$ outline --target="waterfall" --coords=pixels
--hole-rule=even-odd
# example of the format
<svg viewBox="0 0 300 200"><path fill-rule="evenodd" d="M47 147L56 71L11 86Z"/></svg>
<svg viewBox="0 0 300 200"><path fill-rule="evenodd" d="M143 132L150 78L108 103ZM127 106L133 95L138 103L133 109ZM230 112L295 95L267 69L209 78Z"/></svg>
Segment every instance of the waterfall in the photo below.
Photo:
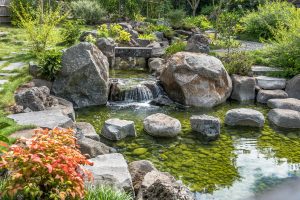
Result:
<svg viewBox="0 0 300 200"><path fill-rule="evenodd" d="M127 90L123 91L124 94L123 95L122 94L123 98L122 100L128 102L134 102L132 101L140 102L147 101L153 99L153 97L152 93L150 89L144 85L138 84L140 85L133 86L131 87Z"/></svg>

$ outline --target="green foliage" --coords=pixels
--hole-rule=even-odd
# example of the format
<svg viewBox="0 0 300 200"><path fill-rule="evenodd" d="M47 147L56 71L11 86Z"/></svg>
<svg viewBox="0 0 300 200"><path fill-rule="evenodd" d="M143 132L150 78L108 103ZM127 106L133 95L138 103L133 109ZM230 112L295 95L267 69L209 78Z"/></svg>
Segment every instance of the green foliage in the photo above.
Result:
<svg viewBox="0 0 300 200"><path fill-rule="evenodd" d="M85 41L90 43L95 44L96 43L96 39L92 34L88 34L90 35L86 36Z"/></svg>
<svg viewBox="0 0 300 200"><path fill-rule="evenodd" d="M233 52L231 53L226 55L226 57L221 58L225 67L227 71L230 75L235 74L248 76L251 71L251 68L253 64L253 62L246 52Z"/></svg>
<svg viewBox="0 0 300 200"><path fill-rule="evenodd" d="M63 43L69 46L73 45L77 40L80 35L81 31L80 30L80 25L83 23L79 20L67 20L62 26L61 34L63 38Z"/></svg>
<svg viewBox="0 0 300 200"><path fill-rule="evenodd" d="M132 196L123 192L118 191L109 186L100 186L96 187L91 187L89 188L85 197L85 200L133 200Z"/></svg>
<svg viewBox="0 0 300 200"><path fill-rule="evenodd" d="M183 19L185 18L186 14L184 10L180 9L175 9L177 10L172 10L168 13L166 15L167 18L170 23L173 27L178 28L182 26L183 24Z"/></svg>
<svg viewBox="0 0 300 200"><path fill-rule="evenodd" d="M104 8L97 2L93 0L77 0L79 1L75 1L71 2L71 6L72 12L75 18L81 19L85 21L88 24L97 24L100 20L102 18L106 16L106 12Z"/></svg>
<svg viewBox="0 0 300 200"><path fill-rule="evenodd" d="M59 50L51 49L53 50L48 50L46 51L38 57L39 63L39 72L41 73L42 77L44 77L49 80L52 81L54 80L55 76L60 70L61 68L62 52Z"/></svg>
<svg viewBox="0 0 300 200"><path fill-rule="evenodd" d="M178 52L184 51L186 47L187 43L186 45L186 42L181 41L177 41L175 42L169 46L166 50L166 55L169 56L170 56Z"/></svg>
<svg viewBox="0 0 300 200"><path fill-rule="evenodd" d="M85 193L84 188L84 176L90 180L91 180L91 173L85 170L82 166L85 165L93 165L80 152L76 147L76 140L73 135L75 133L70 129L60 129L56 128L50 131L46 130L38 130L31 139L20 139L17 144L10 147L9 151L1 155L0 165L1 169L6 169L10 172L5 185L5 190L1 192L1 196L7 195L13 198L20 195L24 199L82 199Z"/></svg>
<svg viewBox="0 0 300 200"><path fill-rule="evenodd" d="M275 1L273 2L271 1L267 3L259 6L257 11L252 12L243 17L241 20L243 27L242 34L246 35L250 38L257 39L261 39L259 38L266 39L272 38L275 36L273 31L283 26L289 29L291 25L290 23L298 14L300 11L296 8L290 3L283 1Z"/></svg>
<svg viewBox="0 0 300 200"><path fill-rule="evenodd" d="M104 25L99 26L97 32L98 36L101 37L107 38L109 37L113 38L117 41L121 43L128 43L131 39L131 34L123 29L121 25L117 24L111 24L109 28L106 24L102 24Z"/></svg>
<svg viewBox="0 0 300 200"><path fill-rule="evenodd" d="M52 9L51 7L45 8L39 6L36 8L28 6L26 7L19 5L21 7L11 7L13 11L19 19L18 23L20 27L25 29L31 49L33 55L37 56L39 54L44 52L48 48L55 45L61 39L58 34L56 27L68 14L61 15L61 6L56 6L58 7Z"/></svg>
<svg viewBox="0 0 300 200"><path fill-rule="evenodd" d="M139 39L143 39L151 41L155 41L157 39L155 35L153 34L140 34L139 37Z"/></svg>
<svg viewBox="0 0 300 200"><path fill-rule="evenodd" d="M202 29L202 30L206 30L212 28L212 25L208 19L203 15L198 15L200 16L192 17L188 17L183 20L183 26L187 28L188 29L193 28L197 28L195 27Z"/></svg>

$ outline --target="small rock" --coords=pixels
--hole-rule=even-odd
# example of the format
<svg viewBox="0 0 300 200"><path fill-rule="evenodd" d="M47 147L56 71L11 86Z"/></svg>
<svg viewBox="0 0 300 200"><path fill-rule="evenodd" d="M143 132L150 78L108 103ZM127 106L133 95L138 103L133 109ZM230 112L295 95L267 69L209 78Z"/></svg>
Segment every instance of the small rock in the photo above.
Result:
<svg viewBox="0 0 300 200"><path fill-rule="evenodd" d="M176 137L181 131L181 125L180 121L167 115L160 113L156 113L145 118L143 124L144 124L144 128L147 133L155 137Z"/></svg>
<svg viewBox="0 0 300 200"><path fill-rule="evenodd" d="M168 96L164 95L159 95L157 98L153 99L150 103L151 105L162 106L170 106L174 104L174 103Z"/></svg>
<svg viewBox="0 0 300 200"><path fill-rule="evenodd" d="M232 75L233 90L231 96L232 99L240 101L254 100L255 98L255 88L256 84L255 82L255 78L251 77L235 75Z"/></svg>
<svg viewBox="0 0 300 200"><path fill-rule="evenodd" d="M39 77L40 74L39 67L37 64L31 61L30 63L29 61L29 74L34 77Z"/></svg>
<svg viewBox="0 0 300 200"><path fill-rule="evenodd" d="M258 94L257 95L257 102L265 104L267 103L269 99L281 99L288 98L288 94L285 91L281 90L259 90Z"/></svg>
<svg viewBox="0 0 300 200"><path fill-rule="evenodd" d="M300 74L294 77L290 80L288 81L286 86L286 90L285 90L290 98L295 98L300 99Z"/></svg>
<svg viewBox="0 0 300 200"><path fill-rule="evenodd" d="M159 42L153 42L146 47L148 47L152 48L152 52L151 56L154 57L161 57L165 54L165 50L161 45Z"/></svg>
<svg viewBox="0 0 300 200"><path fill-rule="evenodd" d="M129 171L131 175L134 189L136 195L140 188L145 175L149 172L153 171L157 171L157 170L151 162L146 160L140 160L138 161L134 161L130 163L129 164Z"/></svg>
<svg viewBox="0 0 300 200"><path fill-rule="evenodd" d="M279 127L284 128L300 128L300 112L292 110L282 109L272 109L268 114L268 119L274 124Z"/></svg>
<svg viewBox="0 0 300 200"><path fill-rule="evenodd" d="M92 139L96 141L100 141L100 137L97 133L93 126L89 123L83 122L77 122L75 125L77 132L78 137L81 138L86 137Z"/></svg>
<svg viewBox="0 0 300 200"><path fill-rule="evenodd" d="M217 118L212 116L204 115L200 115L198 116L192 116L190 119L191 126L193 131L194 131L201 134L207 139L210 140L215 140L220 134L220 120Z"/></svg>
<svg viewBox="0 0 300 200"><path fill-rule="evenodd" d="M278 78L263 76L257 76L256 79L258 86L263 89L270 90L277 90L284 89L286 86L286 79L282 78Z"/></svg>
<svg viewBox="0 0 300 200"><path fill-rule="evenodd" d="M265 120L263 115L261 112L251 109L242 108L238 109L235 109L229 110L226 114L225 120L225 124L232 126L242 126L259 127L263 127Z"/></svg>
<svg viewBox="0 0 300 200"><path fill-rule="evenodd" d="M79 140L78 141L79 149L83 155L85 154L89 155L90 158L93 158L99 155L108 154L111 152L111 148L104 144L98 141L85 137Z"/></svg>
<svg viewBox="0 0 300 200"><path fill-rule="evenodd" d="M209 45L209 40L205 35L201 34L195 34L188 40L186 48L186 51L198 53L209 53L210 50Z"/></svg>
<svg viewBox="0 0 300 200"><path fill-rule="evenodd" d="M268 100L267 105L271 108L276 108L283 109L294 110L300 112L300 100L293 98L288 98L286 99L272 99Z"/></svg>
<svg viewBox="0 0 300 200"><path fill-rule="evenodd" d="M89 170L93 175L94 178L92 182L86 184L97 185L109 185L124 191L134 194L134 193L131 176L128 170L128 166L122 154L116 153L112 153L114 154L107 154L98 156L95 158L88 160L94 163L94 165L92 166L85 166L85 169Z"/></svg>
<svg viewBox="0 0 300 200"><path fill-rule="evenodd" d="M120 140L128 136L131 136L136 137L136 132L135 128L134 123L133 121L122 120L116 118L112 119L106 120L101 132L104 137L110 140Z"/></svg>
<svg viewBox="0 0 300 200"><path fill-rule="evenodd" d="M160 76L161 73L163 69L164 65L164 59L160 58L151 58L150 60L149 58L148 65L150 72L155 74L155 76Z"/></svg>

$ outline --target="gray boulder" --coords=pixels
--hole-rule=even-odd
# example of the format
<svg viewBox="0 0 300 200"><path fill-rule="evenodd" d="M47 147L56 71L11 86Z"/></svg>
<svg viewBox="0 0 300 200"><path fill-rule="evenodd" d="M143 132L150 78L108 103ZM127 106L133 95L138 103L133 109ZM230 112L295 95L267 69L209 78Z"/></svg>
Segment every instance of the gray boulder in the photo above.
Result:
<svg viewBox="0 0 300 200"><path fill-rule="evenodd" d="M161 82L165 90L170 98L175 101L188 106L205 107L212 107L225 102L230 95L232 90L232 83L230 78L221 61L215 57L202 54L187 52L180 52L173 55L167 62L166 66L163 70L160 77Z"/></svg>
<svg viewBox="0 0 300 200"><path fill-rule="evenodd" d="M113 39L109 38L100 38L96 40L96 45L100 50L108 59L111 67L112 67L114 63L113 63L115 55L115 48L117 45L114 41Z"/></svg>
<svg viewBox="0 0 300 200"><path fill-rule="evenodd" d="M286 79L282 78L278 78L263 76L260 76L256 77L257 84L260 88L268 90L280 90L285 88L286 86Z"/></svg>
<svg viewBox="0 0 300 200"><path fill-rule="evenodd" d="M136 200L193 200L195 199L192 193L181 183L176 181L175 178L168 173L161 172L153 170L145 175L144 179L141 185L141 187L136 198Z"/></svg>
<svg viewBox="0 0 300 200"><path fill-rule="evenodd" d="M72 128L74 127L74 123L71 118L68 117L63 114L61 110L57 109L55 110L49 110L33 112L15 114L9 115L8 118L10 118L14 120L18 125L33 125L37 127L46 128L52 129L56 127L68 128Z"/></svg>
<svg viewBox="0 0 300 200"><path fill-rule="evenodd" d="M100 137L97 133L93 126L89 123L83 122L77 122L75 125L78 138L81 139L79 138L84 138L84 137L95 140L96 141L100 141Z"/></svg>
<svg viewBox="0 0 300 200"><path fill-rule="evenodd" d="M74 46L70 48L65 51L62 57L62 68L55 80L52 89L53 93L57 96L61 97L70 101L73 103L75 108L79 108L98 105L102 105L106 104L108 97L109 88L108 87L109 65L106 57L102 53L95 45L88 43L84 42Z"/></svg>
<svg viewBox="0 0 300 200"><path fill-rule="evenodd" d="M70 102L62 98L56 97L55 97L58 101L58 105L54 107L50 108L51 109L57 109L61 110L64 115L69 117L70 118L74 121L75 121L75 112L73 106L74 105Z"/></svg>
<svg viewBox="0 0 300 200"><path fill-rule="evenodd" d="M134 123L133 121L124 120L116 119L118 118L114 118L112 119L106 120L101 132L102 136L110 140L116 141L114 140L120 140L128 136L136 137L136 132L135 128Z"/></svg>
<svg viewBox="0 0 300 200"><path fill-rule="evenodd" d="M128 166L122 154L115 153L111 154L107 154L98 156L95 158L88 160L94 163L94 165L92 166L85 166L85 169L89 170L92 174L94 178L95 179L91 182L87 182L88 185L110 185L121 190L134 194L134 193L131 176L128 170Z"/></svg>
<svg viewBox="0 0 300 200"><path fill-rule="evenodd" d="M230 126L242 126L259 127L263 127L265 120L263 115L261 112L251 109L241 108L239 109L234 109L230 110L226 113L225 120L225 124L229 125Z"/></svg>
<svg viewBox="0 0 300 200"><path fill-rule="evenodd" d="M148 65L149 69L152 74L153 72L155 76L160 76L161 73L163 69L164 65L164 59L160 58L151 58L150 60L149 58Z"/></svg>
<svg viewBox="0 0 300 200"><path fill-rule="evenodd" d="M295 98L300 99L300 74L294 77L290 80L288 81L286 86L286 90L285 90L290 98Z"/></svg>
<svg viewBox="0 0 300 200"><path fill-rule="evenodd" d="M186 51L200 53L209 53L210 50L209 45L209 40L205 35L201 34L196 34L189 38L187 44L186 48Z"/></svg>
<svg viewBox="0 0 300 200"><path fill-rule="evenodd" d="M191 126L193 131L194 131L201 134L204 138L210 141L210 140L214 140L218 138L220 134L220 123L221 123L219 119L215 117L206 115L201 115L195 116L195 115L190 118L190 120Z"/></svg>
<svg viewBox="0 0 300 200"><path fill-rule="evenodd" d="M165 50L163 46L160 46L162 45L158 42L153 42L150 44L146 46L152 48L152 52L151 56L154 57L161 57L165 54Z"/></svg>
<svg viewBox="0 0 300 200"><path fill-rule="evenodd" d="M287 98L285 99L272 99L268 100L267 105L271 108L276 108L283 109L294 110L300 112L300 100L293 98Z"/></svg>
<svg viewBox="0 0 300 200"><path fill-rule="evenodd" d="M137 195L139 188L140 190L141 185L145 175L149 172L153 171L154 169L155 171L157 170L151 162L147 160L141 160L137 161L134 161L130 163L129 164L129 171L131 175L134 189L134 190Z"/></svg>
<svg viewBox="0 0 300 200"><path fill-rule="evenodd" d="M91 158L93 158L99 155L108 154L112 151L112 148L111 148L104 144L98 141L85 137L83 138L78 140L79 149L82 154L87 155Z"/></svg>
<svg viewBox="0 0 300 200"><path fill-rule="evenodd" d="M34 87L20 90L15 93L15 101L17 105L22 106L23 106L24 111L25 109L29 109L32 111L41 111L46 110L47 107L52 107L58 105L58 100L52 96L50 94L50 90L47 86L43 86L41 87Z"/></svg>
<svg viewBox="0 0 300 200"><path fill-rule="evenodd" d="M255 78L251 77L235 75L232 75L231 78L232 78L233 90L231 96L232 99L240 101L254 100L255 98L255 87L256 85Z"/></svg>
<svg viewBox="0 0 300 200"><path fill-rule="evenodd" d="M258 94L257 95L257 102L265 104L269 101L267 100L274 99L281 99L288 98L288 94L285 91L281 90L259 90Z"/></svg>
<svg viewBox="0 0 300 200"><path fill-rule="evenodd" d="M292 110L282 109L272 109L268 114L268 119L274 124L279 127L284 128L300 128L300 112Z"/></svg>
<svg viewBox="0 0 300 200"><path fill-rule="evenodd" d="M149 134L155 137L176 137L181 131L181 125L180 121L167 115L160 113L156 113L145 118L143 122L144 128L145 131Z"/></svg>

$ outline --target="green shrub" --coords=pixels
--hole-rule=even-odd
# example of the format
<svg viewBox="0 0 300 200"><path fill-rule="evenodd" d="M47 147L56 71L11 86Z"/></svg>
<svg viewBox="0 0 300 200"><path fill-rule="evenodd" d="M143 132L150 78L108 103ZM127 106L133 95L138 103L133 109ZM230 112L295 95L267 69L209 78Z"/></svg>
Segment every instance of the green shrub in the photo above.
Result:
<svg viewBox="0 0 300 200"><path fill-rule="evenodd" d="M296 8L290 3L283 1L275 1L273 2L269 2L263 5L259 6L257 11L252 12L243 17L241 21L243 26L242 34L244 34L254 39L260 39L258 38L266 39L273 38L274 34L272 30L276 29L282 26L289 28L290 26L290 22L297 16L300 11Z"/></svg>
<svg viewBox="0 0 300 200"><path fill-rule="evenodd" d="M172 10L166 15L168 20L173 27L177 28L182 27L183 23L183 19L185 18L186 14L184 10L180 9L175 9L177 10Z"/></svg>
<svg viewBox="0 0 300 200"><path fill-rule="evenodd" d="M118 191L108 186L99 186L97 187L91 187L89 188L85 197L85 200L132 200L134 199L130 195L123 192Z"/></svg>
<svg viewBox="0 0 300 200"><path fill-rule="evenodd" d="M42 77L44 77L49 80L54 80L55 76L60 70L61 68L62 52L58 50L52 49L53 50L48 50L41 54L38 59L39 61L39 71Z"/></svg>
<svg viewBox="0 0 300 200"><path fill-rule="evenodd" d="M188 29L192 28L196 28L197 27L203 30L207 30L213 27L212 26L212 25L208 19L203 15L198 15L200 16L192 17L188 17L183 20L183 26Z"/></svg>
<svg viewBox="0 0 300 200"><path fill-rule="evenodd" d="M251 68L253 64L253 62L246 52L233 52L229 54L228 54L224 57L221 58L225 67L227 71L230 75L235 74L248 76L251 71Z"/></svg>
<svg viewBox="0 0 300 200"><path fill-rule="evenodd" d="M113 38L117 41L121 43L128 43L131 39L131 34L123 29L121 25L117 24L111 24L109 28L106 24L102 24L104 25L99 26L97 32L97 33L99 37L103 37L107 38L109 37Z"/></svg>
<svg viewBox="0 0 300 200"><path fill-rule="evenodd" d="M178 52L184 51L186 47L187 43L182 41L177 41L175 42L169 46L166 50L166 55L169 56L170 56Z"/></svg>
<svg viewBox="0 0 300 200"><path fill-rule="evenodd" d="M106 16L106 11L101 6L98 2L91 0L77 0L79 1L75 1L71 2L71 6L72 12L75 18L81 19L85 21L85 23L90 24L97 24L100 20L102 18Z"/></svg>
<svg viewBox="0 0 300 200"><path fill-rule="evenodd" d="M80 24L83 23L79 20L67 20L62 26L61 34L63 38L63 43L70 46L74 44L77 40L79 37L81 32L80 29Z"/></svg>
<svg viewBox="0 0 300 200"><path fill-rule="evenodd" d="M157 39L155 35L153 34L140 34L138 38L141 39L143 39L151 41L155 41Z"/></svg>

